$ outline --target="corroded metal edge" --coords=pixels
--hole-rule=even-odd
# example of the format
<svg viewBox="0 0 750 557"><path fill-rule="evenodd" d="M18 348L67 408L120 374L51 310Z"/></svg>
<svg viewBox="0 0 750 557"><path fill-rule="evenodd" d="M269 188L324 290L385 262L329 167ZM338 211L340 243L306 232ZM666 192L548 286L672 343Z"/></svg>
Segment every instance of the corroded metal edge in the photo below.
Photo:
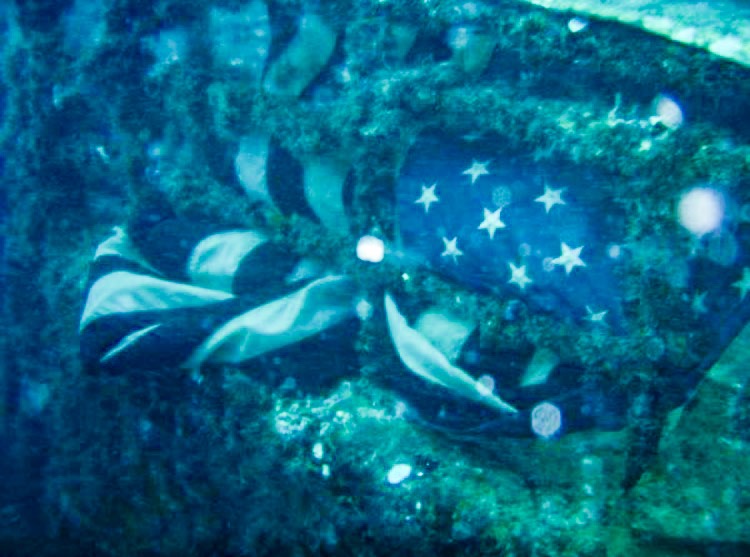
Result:
<svg viewBox="0 0 750 557"><path fill-rule="evenodd" d="M522 0L520 1L556 11L566 11L599 19L610 20L637 27L670 40L706 50L719 57L750 67L750 7L731 0L698 3L687 0L671 0L656 2L649 0L619 0L615 2L603 0Z"/></svg>

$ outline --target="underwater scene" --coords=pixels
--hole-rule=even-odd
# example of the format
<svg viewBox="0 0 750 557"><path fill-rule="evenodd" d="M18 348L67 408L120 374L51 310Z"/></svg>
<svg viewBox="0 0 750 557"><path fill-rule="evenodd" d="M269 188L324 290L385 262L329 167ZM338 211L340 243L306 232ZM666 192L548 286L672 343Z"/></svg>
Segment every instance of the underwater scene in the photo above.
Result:
<svg viewBox="0 0 750 557"><path fill-rule="evenodd" d="M0 4L0 290L3 302L0 362L0 557L312 556L715 557L750 555L750 4L741 0L56 0L7 0Z"/></svg>

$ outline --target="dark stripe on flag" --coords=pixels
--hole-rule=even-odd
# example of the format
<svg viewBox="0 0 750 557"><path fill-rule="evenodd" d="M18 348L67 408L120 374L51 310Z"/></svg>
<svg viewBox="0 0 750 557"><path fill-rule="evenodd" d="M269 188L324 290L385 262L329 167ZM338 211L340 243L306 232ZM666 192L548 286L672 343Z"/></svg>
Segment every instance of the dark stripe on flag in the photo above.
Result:
<svg viewBox="0 0 750 557"><path fill-rule="evenodd" d="M244 310L243 302L237 298L199 307L111 314L97 318L87 325L81 333L81 358L88 368L98 368L105 372L116 374L133 369L163 370L176 367L183 363L193 350L219 326ZM129 335L156 324L159 325L102 363L102 358Z"/></svg>
<svg viewBox="0 0 750 557"><path fill-rule="evenodd" d="M302 287L305 283L301 282L294 285L292 290L286 282L287 278L299 262L298 258L286 248L277 244L267 242L255 248L242 259L235 273L232 285L232 292L258 303L262 300L270 300Z"/></svg>
<svg viewBox="0 0 750 557"><path fill-rule="evenodd" d="M191 254L200 241L214 233L222 230L217 225L204 222L189 221L185 219L168 219L162 221L145 231L135 235L140 243L133 242L143 256L155 267L173 280L187 281L191 278L187 274L187 263Z"/></svg>
<svg viewBox="0 0 750 557"><path fill-rule="evenodd" d="M270 142L266 164L266 177L268 190L276 206L286 215L297 214L319 223L319 220L307 202L304 189L304 171L301 163L292 156L290 152L282 147L273 137Z"/></svg>

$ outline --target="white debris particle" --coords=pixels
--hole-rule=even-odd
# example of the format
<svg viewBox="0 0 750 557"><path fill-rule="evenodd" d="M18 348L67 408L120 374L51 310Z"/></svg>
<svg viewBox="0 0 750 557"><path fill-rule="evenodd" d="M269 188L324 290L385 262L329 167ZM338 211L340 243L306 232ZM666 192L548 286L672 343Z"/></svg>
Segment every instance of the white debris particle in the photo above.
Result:
<svg viewBox="0 0 750 557"><path fill-rule="evenodd" d="M323 464L321 468L321 475L325 478L329 478L331 474L330 466L327 464Z"/></svg>
<svg viewBox="0 0 750 557"><path fill-rule="evenodd" d="M365 321L369 319L372 315L374 309L372 305L368 300L364 299L360 299L356 304L355 309L356 313L360 320Z"/></svg>
<svg viewBox="0 0 750 557"><path fill-rule="evenodd" d="M454 50L458 50L465 49L469 41L470 32L468 28L464 26L459 27L450 29L448 38L448 42Z"/></svg>
<svg viewBox="0 0 750 557"><path fill-rule="evenodd" d="M482 396L490 396L494 392L495 386L495 381L493 377L489 375L485 374L480 377L477 382L477 389Z"/></svg>
<svg viewBox="0 0 750 557"><path fill-rule="evenodd" d="M617 244L610 244L607 248L607 252L608 256L612 259L619 259L622 254L622 247Z"/></svg>
<svg viewBox="0 0 750 557"><path fill-rule="evenodd" d="M356 249L357 256L360 260L374 263L378 263L383 260L385 252L385 247L382 240L373 236L368 235L362 237L358 242Z"/></svg>
<svg viewBox="0 0 750 557"><path fill-rule="evenodd" d="M682 110L676 100L666 95L659 95L655 101L655 115L650 118L651 125L659 123L672 130L676 129L683 124L684 118Z"/></svg>
<svg viewBox="0 0 750 557"><path fill-rule="evenodd" d="M410 476L412 469L410 465L401 463L403 464L397 464L392 467L388 473L387 478L388 482L392 485L396 485L399 484Z"/></svg>
<svg viewBox="0 0 750 557"><path fill-rule="evenodd" d="M586 19L579 17L574 17L569 20L568 24L568 28L571 33L577 33L583 30L587 27L589 23Z"/></svg>
<svg viewBox="0 0 750 557"><path fill-rule="evenodd" d="M322 459L324 455L324 450L323 446L321 442L316 442L313 446L312 451L314 458L318 460Z"/></svg>
<svg viewBox="0 0 750 557"><path fill-rule="evenodd" d="M101 158L104 162L109 162L110 158L104 146L100 145L95 147L96 152Z"/></svg>

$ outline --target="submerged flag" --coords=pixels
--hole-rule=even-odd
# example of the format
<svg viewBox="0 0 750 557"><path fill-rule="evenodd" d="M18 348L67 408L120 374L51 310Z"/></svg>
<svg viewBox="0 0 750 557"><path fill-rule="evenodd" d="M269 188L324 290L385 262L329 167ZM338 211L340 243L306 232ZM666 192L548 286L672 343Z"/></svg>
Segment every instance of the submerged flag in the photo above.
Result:
<svg viewBox="0 0 750 557"><path fill-rule="evenodd" d="M649 363L665 380L664 405L678 406L746 321L750 312L750 231L746 222L732 218L730 193L718 192L726 212L719 229L693 241L675 225L657 237L631 238L628 191L613 197L610 178L572 164L541 164L511 153L493 136L461 138L435 131L422 134L413 144L396 178L394 215L399 233L391 252L464 287L527 306L527 315L544 314L567 326L622 338L658 337L669 357L654 350ZM88 365L117 372L138 368L199 368L207 363L241 364L307 342L301 358L330 348L330 355L353 351L360 289L353 279L325 268L312 254L302 259L256 230L223 229L216 223L201 223L178 218L166 207L147 208L133 217L127 232L120 229L99 247L92 266L81 323L82 357ZM462 435L548 435L590 427L613 429L624 426L628 396L613 376L592 374L585 362L524 339L528 348L484 346L476 322L454 316L436 301L417 315L400 313L404 305L396 293L384 293L382 315L403 368L381 379L408 398L416 417L437 428ZM338 229L346 219L345 194L350 177L339 159L298 162L270 141L256 155L246 152L240 162L253 159L252 190L285 213L296 212ZM638 304L654 302L633 296L633 285L650 285L655 276L670 311L646 319ZM610 367L617 369L617 355L600 354ZM343 362L341 373L350 373L354 356ZM502 315L499 321L510 324L515 316ZM238 173L245 186L248 173Z"/></svg>
<svg viewBox="0 0 750 557"><path fill-rule="evenodd" d="M501 139L490 134L459 137L435 130L423 133L413 145L399 174L396 199L402 253L455 283L525 305L529 315L547 315L571 328L630 340L637 353L596 355L611 369L617 369L626 358L635 366L658 373L664 387L660 400L667 408L680 404L750 317L750 223L741 217L739 193L701 186L697 202L679 204L681 195L665 200L657 217L632 209L641 205L624 180L568 162L542 163L509 151ZM589 408L589 418L600 425L614 415L619 422L627 411L616 381L576 398L577 403ZM580 377L593 371L567 353L562 361L543 382L549 387L565 373L579 379L564 381L558 399L585 388ZM523 359L526 373L534 366L534 355L503 353L493 373L506 379L515 372L502 363ZM505 395L512 404L525 398L523 389ZM684 220L695 220L704 228L697 235ZM556 396L548 389L541 397L550 399ZM690 205L693 215L686 215L682 205ZM681 198L692 195L687 186Z"/></svg>
<svg viewBox="0 0 750 557"><path fill-rule="evenodd" d="M563 318L597 321L619 327L623 324L622 289L617 273L624 261L620 248L626 237L626 222L623 212L599 185L602 178L579 168L544 166L502 155L497 139L487 138L469 141L442 136L437 133L423 135L413 147L399 177L398 198L399 227L406 255L420 259L440 273L468 286L505 297L521 297L535 309L554 313Z"/></svg>

